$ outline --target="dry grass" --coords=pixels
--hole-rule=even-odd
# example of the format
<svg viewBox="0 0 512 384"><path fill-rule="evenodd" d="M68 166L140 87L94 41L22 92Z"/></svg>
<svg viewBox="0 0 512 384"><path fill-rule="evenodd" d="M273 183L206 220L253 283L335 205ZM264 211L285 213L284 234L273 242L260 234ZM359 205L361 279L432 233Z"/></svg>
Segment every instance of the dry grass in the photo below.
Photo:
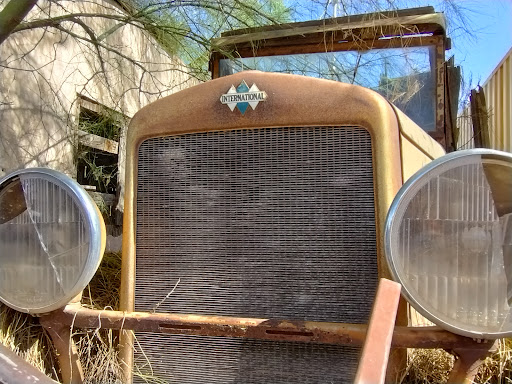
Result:
<svg viewBox="0 0 512 384"><path fill-rule="evenodd" d="M82 366L84 371L85 383L121 384L122 371L118 358L118 331L103 329L95 330L76 330L73 337L78 349ZM116 253L110 253L104 255L101 265L96 274L84 291L82 299L82 305L94 309L108 309L115 310L119 309L119 300L121 261L121 255ZM136 366L133 373L148 383L160 384L164 382L156 377L139 374Z"/></svg>
<svg viewBox="0 0 512 384"><path fill-rule="evenodd" d="M512 384L512 339L504 339L498 341L497 350L496 352L486 359L483 365L479 370L477 377L475 378L475 382L480 383Z"/></svg>
<svg viewBox="0 0 512 384"><path fill-rule="evenodd" d="M116 384L121 383L121 367L118 360L117 340L118 336L116 331L110 330L105 330L82 330L75 333L73 337L78 349L81 363L84 371L85 383L95 383Z"/></svg>
<svg viewBox="0 0 512 384"><path fill-rule="evenodd" d="M0 342L9 347L26 360L54 379L59 379L59 373L55 370L58 365L51 341L39 324L37 318L14 311L4 305L0 305ZM80 353L80 358L84 371L86 383L120 383L121 372L117 352L118 332L110 330L80 330L76 329L73 337ZM121 259L120 254L110 253L104 256L100 269L84 292L82 301L83 305L95 309L117 309L119 302ZM412 350L409 355L409 362L402 384L447 383L448 374L454 362L453 356L442 350ZM487 359L480 370L475 382L480 383L512 384L512 339L500 341L498 349L492 356ZM149 383L162 383L157 377L140 377ZM139 371L135 367L134 375Z"/></svg>
<svg viewBox="0 0 512 384"><path fill-rule="evenodd" d="M121 277L121 253L106 253L103 257L100 267L90 283L83 292L82 303L86 307L94 309L110 309L117 310L119 307L119 296Z"/></svg>
<svg viewBox="0 0 512 384"><path fill-rule="evenodd" d="M118 331L104 329L94 330L75 330L73 337L78 349L81 363L84 371L85 383L93 383L116 384L121 383L121 367L118 360ZM119 298L121 263L121 255L117 253L108 253L103 256L103 260L97 273L83 292L82 304L93 309L106 309L117 310L119 306Z"/></svg>
<svg viewBox="0 0 512 384"><path fill-rule="evenodd" d="M453 366L455 358L452 355L441 349L410 349L408 356L408 364L406 374L401 384L410 384L447 383L448 376L450 371Z"/></svg>
<svg viewBox="0 0 512 384"><path fill-rule="evenodd" d="M430 383L443 384L448 383L448 376L455 360L452 355L441 349L429 350L425 349L410 350L407 371L401 384L425 384ZM475 378L474 383L505 384L512 384L512 339L497 340L497 350L488 357L484 362Z"/></svg>
<svg viewBox="0 0 512 384"><path fill-rule="evenodd" d="M52 378L58 380L59 376L56 370L58 364L50 337L46 333L35 317L15 311L1 304L0 309L0 341L30 363ZM118 361L117 342L117 331L103 330L75 330L73 338L78 348L83 369L86 383L120 383L120 366ZM107 252L104 256L98 272L84 291L82 302L85 306L96 309L118 309L119 295L121 260L120 254Z"/></svg>
<svg viewBox="0 0 512 384"><path fill-rule="evenodd" d="M53 379L58 380L58 374L55 368L58 364L51 340L39 323L38 319L30 315L16 311L0 303L0 342L4 345L12 350L18 355Z"/></svg>

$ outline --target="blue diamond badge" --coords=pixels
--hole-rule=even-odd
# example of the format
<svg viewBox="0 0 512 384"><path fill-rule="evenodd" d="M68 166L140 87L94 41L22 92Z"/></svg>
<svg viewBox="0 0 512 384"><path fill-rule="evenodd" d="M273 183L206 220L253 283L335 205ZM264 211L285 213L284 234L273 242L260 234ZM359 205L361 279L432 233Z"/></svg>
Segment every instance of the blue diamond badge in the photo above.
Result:
<svg viewBox="0 0 512 384"><path fill-rule="evenodd" d="M254 84L249 88L244 79L238 87L231 86L227 93L222 95L220 99L222 104L227 104L231 111L234 111L235 107L244 115L249 105L254 111L260 101L265 101L267 97L266 92L260 91L256 85Z"/></svg>

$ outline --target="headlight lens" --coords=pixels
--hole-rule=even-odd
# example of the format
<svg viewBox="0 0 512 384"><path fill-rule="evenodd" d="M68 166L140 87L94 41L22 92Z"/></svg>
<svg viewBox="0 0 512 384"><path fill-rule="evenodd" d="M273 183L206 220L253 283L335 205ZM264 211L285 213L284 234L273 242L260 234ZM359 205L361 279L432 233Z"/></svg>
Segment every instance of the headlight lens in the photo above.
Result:
<svg viewBox="0 0 512 384"><path fill-rule="evenodd" d="M484 149L476 149L452 153L434 161L421 170L405 183L395 198L387 217L385 236L386 256L393 275L403 286L403 294L420 313L433 322L455 333L476 338L489 338L508 337L512 335L511 307L512 303L512 154Z"/></svg>
<svg viewBox="0 0 512 384"><path fill-rule="evenodd" d="M22 312L37 313L47 312L63 306L82 291L93 276L101 260L105 245L105 229L103 220L91 198L75 181L63 174L49 169L37 168L14 172L0 180L0 300L11 307Z"/></svg>

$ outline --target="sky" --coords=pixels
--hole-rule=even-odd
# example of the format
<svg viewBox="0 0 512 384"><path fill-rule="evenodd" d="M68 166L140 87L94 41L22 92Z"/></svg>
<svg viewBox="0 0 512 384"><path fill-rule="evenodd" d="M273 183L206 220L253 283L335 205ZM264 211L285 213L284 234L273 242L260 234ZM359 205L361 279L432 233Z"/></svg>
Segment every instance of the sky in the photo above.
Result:
<svg viewBox="0 0 512 384"><path fill-rule="evenodd" d="M400 8L409 8L432 5L437 12L444 11L447 21L448 35L452 41L452 49L446 52L447 59L454 54L456 65L461 66L464 80L463 91L468 90L484 83L512 46L512 0L376 0L361 2L354 0L337 0L356 8L366 7L361 3L380 3L385 4L392 2ZM318 3L318 0L285 0L286 5L296 8L295 18L300 20L311 19L320 19L325 11L320 8L315 10L313 4ZM326 11L332 15L333 5ZM365 10L355 13L365 13Z"/></svg>
<svg viewBox="0 0 512 384"><path fill-rule="evenodd" d="M471 79L472 88L478 84L483 85L497 66L512 47L512 0L478 0L466 1L455 1L461 6L461 10L468 18L468 28L473 31L474 36L469 36L460 30L451 31L452 45L452 50L448 51L447 55L455 55L455 62L462 67L465 80Z"/></svg>

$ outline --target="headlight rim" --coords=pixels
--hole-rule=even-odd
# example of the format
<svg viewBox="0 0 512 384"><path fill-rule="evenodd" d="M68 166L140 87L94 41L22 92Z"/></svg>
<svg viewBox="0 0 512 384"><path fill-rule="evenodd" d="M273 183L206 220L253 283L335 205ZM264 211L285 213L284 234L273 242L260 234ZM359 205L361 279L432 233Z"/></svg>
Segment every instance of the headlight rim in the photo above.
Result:
<svg viewBox="0 0 512 384"><path fill-rule="evenodd" d="M512 153L505 152L497 150L484 148L475 148L452 152L434 160L420 169L404 183L396 195L389 209L385 220L384 233L384 247L385 255L389 270L393 279L402 285L402 293L404 297L421 315L443 328L460 335L478 339L494 339L512 337L512 330L503 332L481 332L465 328L458 327L443 320L424 307L423 300L419 300L411 292L407 284L403 284L401 277L397 271L400 267L396 264L395 260L392 256L392 238L394 235L394 224L401 216L396 217L398 212L406 210L402 206L414 189L420 189L428 182L427 175L437 168L464 158L472 156L484 156L491 157L495 160L506 162L512 168Z"/></svg>
<svg viewBox="0 0 512 384"><path fill-rule="evenodd" d="M0 189L5 188L11 180L29 175L38 176L57 185L62 188L70 195L83 217L86 224L86 229L89 237L88 242L89 244L87 256L82 272L79 276L72 288L59 299L47 305L28 308L21 307L2 295L0 301L6 305L20 312L35 314L41 314L50 312L63 307L82 292L93 277L101 262L105 247L105 242L106 234L104 221L96 205L89 194L82 188L78 182L65 174L50 168L40 167L35 167L16 170L0 178Z"/></svg>

